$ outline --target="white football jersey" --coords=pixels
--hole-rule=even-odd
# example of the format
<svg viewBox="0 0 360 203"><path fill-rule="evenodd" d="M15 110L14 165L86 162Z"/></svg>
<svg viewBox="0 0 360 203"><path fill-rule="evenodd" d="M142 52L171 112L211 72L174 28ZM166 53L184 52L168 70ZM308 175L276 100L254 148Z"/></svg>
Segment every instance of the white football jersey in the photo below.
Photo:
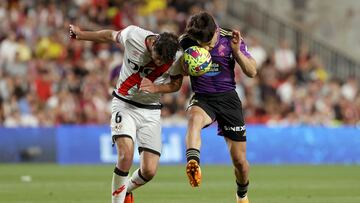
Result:
<svg viewBox="0 0 360 203"><path fill-rule="evenodd" d="M151 35L158 35L150 31L138 27L132 25L118 32L114 35L116 41L120 43L124 48L124 56L122 65L116 87L114 91L117 95L128 100L134 101L138 103L150 105L158 105L159 103L161 94L155 93L157 94L145 92L140 90L140 86L141 82L144 77L148 78L156 84L163 84L169 81L170 75L178 75L182 73L181 69L179 65L173 65L174 63L165 64L161 66L156 66L152 61L151 56L146 46L146 38ZM180 50L177 52L175 61L179 64L178 60L182 54Z"/></svg>

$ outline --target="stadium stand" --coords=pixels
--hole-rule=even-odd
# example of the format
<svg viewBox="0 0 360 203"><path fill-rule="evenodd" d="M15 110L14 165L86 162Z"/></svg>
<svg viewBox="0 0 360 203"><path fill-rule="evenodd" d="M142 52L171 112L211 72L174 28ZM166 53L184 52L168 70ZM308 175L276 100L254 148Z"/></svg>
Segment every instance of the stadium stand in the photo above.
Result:
<svg viewBox="0 0 360 203"><path fill-rule="evenodd" d="M268 33L274 33L277 28L287 33L275 39L270 34L267 39L259 36L267 35L253 23L257 21L241 9L236 12L228 10L227 4L219 0L208 1L202 0L192 1L166 0L150 1L141 0L131 1L100 0L94 1L40 1L12 0L10 1L0 1L0 125L7 127L30 126L53 126L61 124L109 124L111 92L122 62L121 48L115 45L78 42L70 39L68 33L68 24L74 23L85 29L94 30L106 27L113 29L121 29L130 24L135 24L157 32L170 31L179 34L183 32L188 16L203 9L212 12L219 22L230 21L239 26L252 54L259 64L259 73L257 79L247 79L238 70L237 77L237 90L243 102L247 123L254 124L285 125L359 125L360 117L360 94L355 62L340 61L341 51L335 48L338 58L331 61L331 53L318 52L329 47L321 42L316 44L311 37L306 38L306 32L280 27L274 26L278 21L271 21L267 28L263 23L259 28L268 29ZM191 93L187 77L181 90L177 93L164 95L162 99L164 106L162 113L165 124L180 123L186 122L185 109ZM306 40L298 41L297 35L305 36ZM271 14L261 13L271 20ZM228 5L234 5L234 1L229 1ZM253 34L252 27L259 35ZM254 11L259 12L256 7L252 7ZM345 72L344 77L338 70Z"/></svg>

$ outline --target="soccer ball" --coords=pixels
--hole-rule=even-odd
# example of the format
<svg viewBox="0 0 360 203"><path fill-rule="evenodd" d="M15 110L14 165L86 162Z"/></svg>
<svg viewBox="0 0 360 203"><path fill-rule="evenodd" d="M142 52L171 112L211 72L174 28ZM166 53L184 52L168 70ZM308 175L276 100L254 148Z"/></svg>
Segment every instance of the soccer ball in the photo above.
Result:
<svg viewBox="0 0 360 203"><path fill-rule="evenodd" d="M200 76L210 71L212 62L210 52L205 49L198 46L192 46L188 48L187 48L184 53L184 60L185 70L187 70L188 74L192 76Z"/></svg>

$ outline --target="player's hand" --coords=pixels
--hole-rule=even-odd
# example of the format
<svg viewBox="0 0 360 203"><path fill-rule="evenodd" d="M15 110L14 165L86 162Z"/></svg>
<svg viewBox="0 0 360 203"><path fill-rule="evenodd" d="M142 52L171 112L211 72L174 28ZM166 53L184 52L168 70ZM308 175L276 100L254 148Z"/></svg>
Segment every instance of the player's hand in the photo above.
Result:
<svg viewBox="0 0 360 203"><path fill-rule="evenodd" d="M237 52L239 50L240 44L243 39L242 39L240 31L236 30L233 30L232 32L232 36L231 45L233 52Z"/></svg>
<svg viewBox="0 0 360 203"><path fill-rule="evenodd" d="M77 39L78 39L78 35L80 32L80 28L74 25L70 24L69 27L70 38Z"/></svg>
<svg viewBox="0 0 360 203"><path fill-rule="evenodd" d="M155 93L156 91L156 87L152 81L147 78L143 78L140 85L140 90L143 91L151 93Z"/></svg>

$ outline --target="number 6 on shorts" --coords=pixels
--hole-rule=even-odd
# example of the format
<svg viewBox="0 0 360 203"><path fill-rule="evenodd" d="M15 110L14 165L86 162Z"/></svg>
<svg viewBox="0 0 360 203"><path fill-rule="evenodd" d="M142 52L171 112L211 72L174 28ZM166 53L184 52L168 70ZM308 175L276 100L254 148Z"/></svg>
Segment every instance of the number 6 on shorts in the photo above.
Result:
<svg viewBox="0 0 360 203"><path fill-rule="evenodd" d="M117 112L115 116L115 121L116 123L120 123L122 120L122 116L121 118L120 112Z"/></svg>

